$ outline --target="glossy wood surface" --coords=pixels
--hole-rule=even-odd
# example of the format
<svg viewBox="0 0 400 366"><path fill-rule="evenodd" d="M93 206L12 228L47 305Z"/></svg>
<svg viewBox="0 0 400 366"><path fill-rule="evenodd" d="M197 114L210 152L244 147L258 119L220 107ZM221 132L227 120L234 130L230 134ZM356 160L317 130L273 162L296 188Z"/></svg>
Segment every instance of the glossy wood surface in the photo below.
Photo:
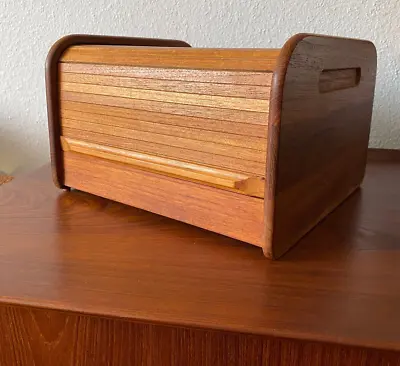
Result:
<svg viewBox="0 0 400 366"><path fill-rule="evenodd" d="M89 44L94 45L99 45L106 44L116 46L135 46L158 47L191 47L188 43L179 40L155 39L132 37L122 37L72 34L63 37L56 42L51 48L46 59L46 71L45 76L49 134L52 172L53 180L56 186L60 188L66 188L64 184L64 171L63 167L61 143L59 138L61 133L60 116L60 101L59 78L59 60L67 49L72 46Z"/></svg>
<svg viewBox="0 0 400 366"><path fill-rule="evenodd" d="M400 154L395 152L374 152L371 156L363 186L322 222L280 261L272 262L265 260L260 249L163 217L77 191L61 192L52 186L49 168L27 177L20 177L0 188L0 278L1 326L0 347L17 349L20 344L15 339L28 339L32 342L39 342L38 328L48 337L61 337L56 346L45 349L31 348L46 354L77 346L75 355L81 352L83 345L95 347L91 340L97 339L104 347L116 331L120 336L136 329L133 323L103 320L91 328L82 314L139 322L163 324L175 327L175 342L184 342L180 327L212 329L223 339L222 331L229 332L228 340L220 346L227 352L250 352L255 362L250 365L268 365L259 358L267 338L279 343L276 354L289 356L272 365L296 365L295 360L316 355L307 365L397 365L400 348L399 286L400 276ZM205 355L217 349L199 340L190 348ZM252 351L245 351L245 334L262 337L262 342L254 341ZM62 342L62 334L76 340L85 330L91 334L76 343ZM143 345L149 345L143 329L133 337ZM353 363L339 362L345 353L358 355ZM38 310L33 307L46 308L62 311L64 315ZM159 329L153 336L161 342L164 333ZM0 352L0 358L18 357L9 353ZM122 349L113 344L112 348L116 355ZM292 345L288 339L296 340L301 345ZM184 346L170 346L188 351ZM82 315L67 315L74 311ZM103 354L98 348L93 354Z"/></svg>
<svg viewBox="0 0 400 366"><path fill-rule="evenodd" d="M107 146L135 152L138 150L147 154L179 160L186 157L184 161L214 168L232 171L232 172L252 174L252 175L261 176L265 173L265 164L255 161L237 159L233 156L216 155L206 151L188 150L181 146L170 146L162 144L156 144L150 141L138 140L134 140L124 137L110 135L105 138L103 134L90 131L81 130L68 127L63 127L63 137L70 139L87 142L104 146L105 139L107 142Z"/></svg>
<svg viewBox="0 0 400 366"><path fill-rule="evenodd" d="M268 109L272 75L268 67L279 52L275 50L218 49L162 48L155 50L150 47L119 47L103 45L99 46L78 46L69 48L63 55L58 66L61 101L60 118L63 150L80 153L89 163L97 161L90 158L94 156L113 162L122 162L127 166L154 172L181 180L182 190L186 190L184 180L255 197L264 198ZM259 227L259 231L247 239L240 232L232 237L259 244L263 233L261 214L251 228ZM196 217L207 214L198 210L187 215L183 221L196 224ZM91 192L96 177L87 176L86 191ZM226 223L216 221L215 227L226 228ZM151 211L159 213L157 203ZM204 228L203 220L199 219L198 225ZM120 195L120 201L126 203L124 195ZM231 216L237 216L232 206ZM236 228L230 228L228 232L234 232ZM226 180L227 175L236 177ZM197 80L202 74L205 78ZM214 174L203 174L210 171ZM124 191L122 182L120 188Z"/></svg>
<svg viewBox="0 0 400 366"><path fill-rule="evenodd" d="M140 366L399 366L400 358L396 352L328 344L264 337L255 335L218 331L133 322L125 319L98 317L83 314L17 306L0 305L0 364L7 366Z"/></svg>
<svg viewBox="0 0 400 366"><path fill-rule="evenodd" d="M186 47L169 48L112 46L105 44L72 46L64 52L57 65L60 96L60 136L62 147L64 182L66 186L79 189L223 234L261 247L264 241L264 222L263 203L265 184L268 115L272 73L279 50L257 49L193 49Z"/></svg>
<svg viewBox="0 0 400 366"><path fill-rule="evenodd" d="M178 42L176 47L159 47L110 43L96 36L94 44L88 42L70 44L52 65L59 73L56 82L59 92L57 121L59 134L53 138L63 141L59 168L65 185L67 174L72 188L77 188L192 224L262 247L265 255L272 259L279 259L304 235L348 197L360 185L364 172L373 101L376 65L376 53L372 42L309 34L298 34L287 41L282 49L218 49L190 48L185 42ZM180 192L190 192L194 184L205 185L210 190L199 187L198 192L209 192L204 196L197 196L200 204L195 205L191 193L189 203ZM141 187L138 179L131 180L132 176L146 176L149 172L155 174L148 187ZM107 169L119 175L118 184L107 187ZM256 212L247 209L255 203L244 197L237 197L231 193L258 198ZM206 203L211 198L226 197L218 190L227 190L232 199ZM153 187L174 180L174 185L157 190ZM173 202L175 194L171 187L179 190L180 202ZM223 214L215 214L212 221L208 217L219 206ZM63 172L67 166L84 172ZM265 207L261 215L258 208L262 203ZM132 192L134 197L127 197L126 191ZM248 212L253 212L248 219L243 218Z"/></svg>
<svg viewBox="0 0 400 366"><path fill-rule="evenodd" d="M162 157L104 146L61 137L63 150L76 152L88 156L92 156L116 162L125 163L144 170L152 172L159 172L160 174L192 181L223 188L250 195L254 195L261 198L264 194L265 183L265 179L251 177L240 173L235 173L228 171L185 162L178 160L167 159Z"/></svg>
<svg viewBox="0 0 400 366"><path fill-rule="evenodd" d="M376 72L376 50L371 42L359 40L313 35L301 34L291 38L285 45L279 58L271 92L270 115L268 137L266 185L266 244L264 250L269 257L278 258L282 255L315 225L340 204L359 186L364 175L372 112Z"/></svg>

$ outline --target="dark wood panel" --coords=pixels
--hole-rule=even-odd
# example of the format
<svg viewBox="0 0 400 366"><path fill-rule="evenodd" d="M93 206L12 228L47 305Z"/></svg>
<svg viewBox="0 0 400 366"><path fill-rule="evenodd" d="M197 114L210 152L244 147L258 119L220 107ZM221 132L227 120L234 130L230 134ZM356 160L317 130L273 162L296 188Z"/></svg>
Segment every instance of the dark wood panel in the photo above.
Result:
<svg viewBox="0 0 400 366"><path fill-rule="evenodd" d="M267 149L266 204L267 232L267 241L264 252L270 257L278 258L283 254L314 226L353 192L361 183L365 169L374 93L376 70L376 50L371 42L322 36L306 35L298 35L288 41L282 51L274 78L274 87L271 92L270 121L268 129L269 145ZM343 89L341 84L340 90L319 90L321 75L325 70L352 69L360 70L360 82Z"/></svg>
<svg viewBox="0 0 400 366"><path fill-rule="evenodd" d="M0 305L0 364L6 366L16 365L21 366L126 366L130 365L157 366L307 366L394 366L400 365L400 356L392 352L384 352L313 342L303 342L242 334L132 322L118 319L87 316L80 314L33 308L8 306Z"/></svg>

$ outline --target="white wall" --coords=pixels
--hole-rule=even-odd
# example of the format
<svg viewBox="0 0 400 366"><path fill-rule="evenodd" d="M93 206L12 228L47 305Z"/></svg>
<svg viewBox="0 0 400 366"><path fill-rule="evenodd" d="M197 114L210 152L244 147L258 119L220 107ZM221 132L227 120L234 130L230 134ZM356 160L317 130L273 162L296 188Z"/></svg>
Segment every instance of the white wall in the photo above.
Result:
<svg viewBox="0 0 400 366"><path fill-rule="evenodd" d="M194 46L205 47L280 47L290 35L300 32L311 32L369 39L375 42L378 50L378 76L371 141L371 145L392 148L400 148L400 81L399 77L400 45L400 2L396 0L285 0L165 0L161 1L141 0L89 0L85 1L51 0L0 0L0 169L8 172L27 170L49 160L44 75L44 64L48 49L61 36L71 33L83 33L174 38L186 40Z"/></svg>

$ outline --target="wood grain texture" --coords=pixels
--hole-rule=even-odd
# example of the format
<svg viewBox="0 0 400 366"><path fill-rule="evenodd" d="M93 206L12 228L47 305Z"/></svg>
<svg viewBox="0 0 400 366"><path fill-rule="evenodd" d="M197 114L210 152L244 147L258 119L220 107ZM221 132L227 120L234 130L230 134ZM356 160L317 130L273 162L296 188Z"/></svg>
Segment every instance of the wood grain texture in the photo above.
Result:
<svg viewBox="0 0 400 366"><path fill-rule="evenodd" d="M186 328L178 328L162 325L136 323L118 319L93 317L78 314L31 308L6 306L0 307L0 334L9 334L10 337L0 337L0 364L26 366L119 366L136 365L151 366L155 365L170 366L182 365L189 366L291 366L395 366L399 365L400 359L398 355L392 352L383 352L315 342L301 342L282 339L267 338L251 335L242 335L226 332Z"/></svg>
<svg viewBox="0 0 400 366"><path fill-rule="evenodd" d="M111 96L61 91L61 101L65 101L85 103L126 108L138 110L177 115L182 116L197 117L214 120L230 121L234 122L264 125L268 125L268 105L265 112L259 112L236 110L217 108L210 108L193 105L184 105L184 107L173 103L154 101L140 100Z"/></svg>
<svg viewBox="0 0 400 366"><path fill-rule="evenodd" d="M171 68L173 69L158 68L148 68L117 65L110 65L75 63L66 63L60 62L59 67L60 73L72 73L101 75L117 77L123 77L147 79L168 80L172 80L188 82L195 82L221 84L226 84L258 86L271 86L272 78L272 72L237 71L187 69Z"/></svg>
<svg viewBox="0 0 400 366"><path fill-rule="evenodd" d="M100 75L73 73L67 73L60 71L60 84L66 83L98 85L138 89L141 90L154 90L168 92L187 93L191 94L206 95L229 97L237 97L251 99L259 99L268 100L270 93L270 86L250 85L231 84L225 83L192 82L175 80L151 79L142 78L122 77L107 75ZM169 69L165 69L165 74L168 74ZM175 75L176 69L173 69Z"/></svg>
<svg viewBox="0 0 400 366"><path fill-rule="evenodd" d="M131 47L102 45L85 45L67 48L60 61L59 70L62 75L59 82L61 104L68 107L60 111L63 137L98 147L95 155L101 158L92 162L110 159L112 164L133 162L132 157L136 153L149 155L248 176L240 181L222 181L220 188L235 189L260 198L265 197L264 226L248 240L240 235L241 240L259 244L259 238L264 238L263 252L270 258L279 258L315 225L349 196L360 184L365 166L372 109L376 64L376 53L372 44L363 41L311 35L298 35L287 42L283 50L239 49L211 49ZM193 173L185 174L181 171L170 179L193 179ZM227 226L221 226L219 233L229 235ZM110 154L111 151L127 150L126 154ZM90 154L86 151L80 157L90 160ZM175 218L176 212L174 208L167 216ZM163 168L166 174L171 174L171 168ZM230 84L229 80L237 80L238 84ZM189 223L196 224L194 215ZM124 191L122 182L118 190ZM254 91L260 86L259 95ZM259 185L265 180L264 189ZM76 169L81 165L69 165ZM88 183L86 190L92 192ZM124 197L118 193L120 202ZM151 69L157 70L150 76ZM159 212L157 207L151 211ZM221 120L221 127L216 127Z"/></svg>
<svg viewBox="0 0 400 366"><path fill-rule="evenodd" d="M62 119L61 124L62 128L74 129L96 133L102 135L106 146L108 140L108 136L112 136L135 140L146 141L151 143L158 144L197 151L204 151L214 155L237 157L238 159L254 161L265 165L266 156L266 152L258 150L251 149L225 144L225 140L219 141L219 143L208 141L180 137L131 129L88 122L69 119ZM135 149L135 143L133 140L131 148Z"/></svg>
<svg viewBox="0 0 400 366"><path fill-rule="evenodd" d="M253 149L266 152L266 139L264 138L235 134L228 131L223 133L219 131L212 131L202 128L185 127L181 126L175 126L164 122L161 116L160 123L150 122L146 120L140 120L133 112L131 115L134 119L98 114L88 113L80 111L68 110L61 109L61 124L65 121L67 126L69 123L74 125L78 122L83 125L86 123L90 124L94 123L107 126L107 128L118 127L130 130L133 135L136 130L154 134L153 142L157 141L157 135L165 135L179 137L207 142ZM266 126L253 126L251 130L261 130L260 134L267 130ZM151 117L144 115L144 118L151 119Z"/></svg>
<svg viewBox="0 0 400 366"><path fill-rule="evenodd" d="M101 36L91 35L82 35L76 34L65 36L60 39L51 47L46 60L46 89L47 107L50 144L51 161L53 173L53 180L56 186L60 188L65 188L62 161L63 163L62 150L60 144L60 134L59 111L60 105L59 84L59 61L64 52L71 46L88 44L97 45L108 44L108 45L157 47L161 46L166 47L191 47L185 42L177 40L124 37Z"/></svg>
<svg viewBox="0 0 400 366"><path fill-rule="evenodd" d="M173 160L151 155L119 149L72 139L61 137L62 141L62 147L64 151L71 151L87 155L132 165L136 168L143 169L152 172L163 174L177 178L186 179L199 182L205 184L232 190L253 196L263 198L265 183L264 179L256 177L250 177L245 175L185 162L178 160Z"/></svg>
<svg viewBox="0 0 400 366"><path fill-rule="evenodd" d="M27 366L127 365L131 364L158 365L344 366L398 366L400 352L399 285L400 277L400 192L397 184L400 180L400 153L392 151L373 151L362 188L323 221L280 261L266 261L259 249L189 225L78 191L60 192L51 184L51 170L47 168L29 176L18 177L0 189L0 364Z"/></svg>
<svg viewBox="0 0 400 366"><path fill-rule="evenodd" d="M61 92L62 91L111 96L141 100L156 101L168 103L188 105L195 105L205 107L229 109L233 109L242 111L263 112L268 112L268 102L264 100L244 98L225 97L214 95L205 95L174 92L168 92L155 90L137 89L90 84L60 83Z"/></svg>
<svg viewBox="0 0 400 366"><path fill-rule="evenodd" d="M376 52L373 44L365 41L308 35L298 35L289 40L283 49L274 77L274 86L271 97L271 110L268 135L266 186L266 219L267 226L265 252L268 257L278 258L297 242L301 237L352 193L360 184L364 174L372 111L376 69ZM321 93L318 87L322 71L326 70L360 68L361 74L359 84L351 88Z"/></svg>
<svg viewBox="0 0 400 366"><path fill-rule="evenodd" d="M65 137L101 145L137 152L142 152L167 158L223 169L239 173L243 173L262 177L265 173L265 164L247 160L242 160L232 156L227 156L212 154L208 152L192 150L144 141L128 139L128 138L109 135L105 138L103 134L66 127L63 127L62 134Z"/></svg>
<svg viewBox="0 0 400 366"><path fill-rule="evenodd" d="M177 76L177 69L153 68L154 74L149 76L149 70L143 67L135 68L121 65L135 65L142 60L145 67L148 60L163 56L166 49L157 56L150 50L127 48L100 46L105 58L114 53L114 66L122 66L127 73L123 76L99 74L110 72L104 65L95 65L98 56L94 56L91 64L94 68L84 68L80 62L77 68L67 68L65 63L60 64L59 84L63 107L65 94L71 93L87 98L75 99L80 102L67 101L74 109L61 109L61 129L63 134L64 150L80 153L82 157L95 157L129 165L155 173L166 175L174 179L182 179L256 197L262 198L264 193L263 174L265 170L267 121L271 75L267 75L261 80L259 73L244 71L244 75L234 78L234 72L241 73L235 69L228 72L224 70L193 70L195 77L201 72L207 81L174 80ZM182 60L176 62L187 69L180 69L185 80L189 68L198 67L198 63L208 62L223 62L223 65L236 61L240 63L253 61L261 56L260 50L219 50L201 49L196 52L183 53ZM116 107L91 103L86 107L88 95L117 98L123 104ZM82 56L88 50L84 47L66 51L64 61L70 61L76 50L83 50ZM250 82L254 76L253 85L227 84L232 78L236 80ZM263 119L253 121L253 113L263 114ZM116 110L118 116L110 116L108 108ZM128 109L127 98L132 100L133 111ZM169 56L160 60L170 66ZM177 57L182 53L177 48L172 54ZM214 131L221 122L223 132ZM260 174L243 174L249 170ZM232 121L220 121L225 116ZM173 164L159 164L170 160ZM263 236L262 230L254 235ZM252 126L243 128L244 123ZM242 134L250 130L250 135ZM234 120L239 117L239 124ZM119 72L114 67L113 72ZM178 120L178 126L173 125ZM142 160L137 157L147 157Z"/></svg>
<svg viewBox="0 0 400 366"><path fill-rule="evenodd" d="M100 46L89 45L71 47L63 54L61 62L75 62L80 63L121 65L130 66L173 68L227 70L273 71L275 67L277 57L280 51L279 49L222 49L200 48L177 48L173 49L165 48L158 48L157 50L147 47L130 47Z"/></svg>
<svg viewBox="0 0 400 366"><path fill-rule="evenodd" d="M263 210L264 203L261 199L216 188L137 169L128 165L68 151L64 153L65 181L68 186L91 193L165 216L233 237L240 240L245 240L254 245L260 246L262 244L264 223Z"/></svg>
<svg viewBox="0 0 400 366"><path fill-rule="evenodd" d="M85 116L90 113L94 119L118 117L130 119L134 125L135 121L146 121L161 124L165 124L200 130L213 131L245 136L262 138L262 140L267 141L267 119L261 120L265 123L262 125L256 125L252 124L204 118L193 117L182 115L155 112L144 110L136 110L128 108L114 107L109 105L93 104L61 100L61 112L64 116L69 115L76 115L75 113L71 113L71 111L80 113L78 115Z"/></svg>

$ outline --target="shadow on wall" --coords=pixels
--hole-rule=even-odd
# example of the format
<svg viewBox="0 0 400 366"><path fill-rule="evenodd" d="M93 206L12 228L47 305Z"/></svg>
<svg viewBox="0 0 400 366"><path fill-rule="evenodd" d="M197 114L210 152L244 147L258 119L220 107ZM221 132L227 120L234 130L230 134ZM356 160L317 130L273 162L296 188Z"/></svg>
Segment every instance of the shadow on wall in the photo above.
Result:
<svg viewBox="0 0 400 366"><path fill-rule="evenodd" d="M15 133L15 131L9 131L6 124L3 122L4 120L0 118L0 171L13 175L31 170L43 164L43 157L37 156L39 155L32 145L36 145L31 141L27 141L22 137Z"/></svg>

